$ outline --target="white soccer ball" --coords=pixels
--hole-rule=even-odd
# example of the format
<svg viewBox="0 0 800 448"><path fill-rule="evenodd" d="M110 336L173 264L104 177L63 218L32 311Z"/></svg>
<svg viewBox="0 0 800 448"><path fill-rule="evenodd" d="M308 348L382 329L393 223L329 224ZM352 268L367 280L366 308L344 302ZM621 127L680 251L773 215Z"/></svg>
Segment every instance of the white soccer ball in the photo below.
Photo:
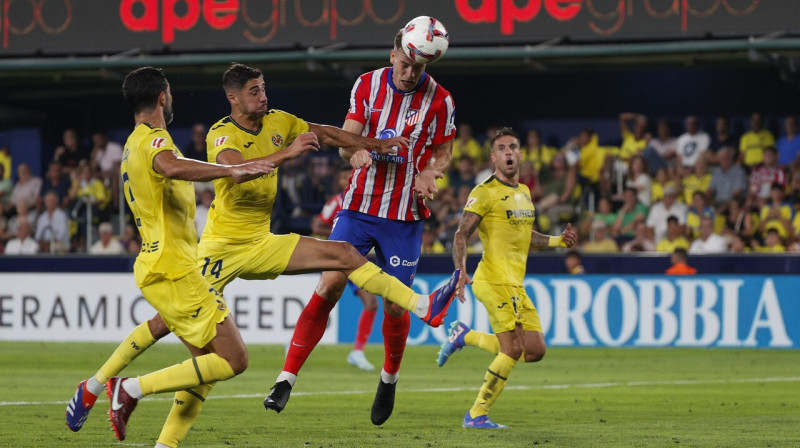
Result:
<svg viewBox="0 0 800 448"><path fill-rule="evenodd" d="M442 58L445 54L449 45L449 36L447 30L441 22L434 18L427 16L420 16L411 20L404 28L402 32L401 44L404 54L416 63L432 63Z"/></svg>

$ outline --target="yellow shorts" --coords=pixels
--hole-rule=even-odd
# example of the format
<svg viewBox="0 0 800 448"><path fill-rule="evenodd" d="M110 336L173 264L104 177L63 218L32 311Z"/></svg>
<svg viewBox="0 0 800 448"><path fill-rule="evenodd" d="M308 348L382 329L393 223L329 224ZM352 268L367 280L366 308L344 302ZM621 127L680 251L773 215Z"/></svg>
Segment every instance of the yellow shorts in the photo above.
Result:
<svg viewBox="0 0 800 448"><path fill-rule="evenodd" d="M141 288L144 297L159 313L171 332L198 348L204 348L216 335L216 324L221 323L229 313L225 300L197 271L192 270L185 276L176 280L161 280L148 285Z"/></svg>
<svg viewBox="0 0 800 448"><path fill-rule="evenodd" d="M201 240L198 249L198 265L200 272L215 289L223 293L225 286L237 278L242 278L248 280L262 280L273 279L284 272L300 238L298 234L275 235L271 234L267 237L262 239L240 243Z"/></svg>
<svg viewBox="0 0 800 448"><path fill-rule="evenodd" d="M542 332L541 322L536 309L522 286L498 285L475 281L472 285L472 290L475 296L485 307L489 316L491 327L495 334L514 330L517 324L521 324L524 331L535 331Z"/></svg>

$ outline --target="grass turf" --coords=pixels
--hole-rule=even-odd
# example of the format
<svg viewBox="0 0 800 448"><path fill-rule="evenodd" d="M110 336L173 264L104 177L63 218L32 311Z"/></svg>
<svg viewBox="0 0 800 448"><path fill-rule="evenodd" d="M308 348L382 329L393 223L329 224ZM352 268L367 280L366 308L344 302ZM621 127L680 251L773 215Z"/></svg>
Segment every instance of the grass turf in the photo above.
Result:
<svg viewBox="0 0 800 448"><path fill-rule="evenodd" d="M284 413L265 412L261 401L282 366L283 346L251 346L249 370L235 379L217 385L182 447L477 447L800 447L800 351L666 348L656 349L550 348L544 360L536 365L517 364L505 391L492 408L492 419L512 428L492 431L460 428L463 415L471 405L493 356L471 346L456 354L441 368L435 367L436 346L409 347L406 352L393 416L380 428L370 424L369 411L378 379L377 372L362 372L346 364L347 346L319 346L306 364ZM108 400L102 395L81 432L72 434L64 423L65 406L79 381L93 374L114 348L113 344L0 342L0 374L4 386L0 391L0 447L44 447L153 446L171 404L170 393L144 399L131 418L126 441L117 443L106 419ZM157 344L123 373L130 375L142 374L186 359L186 350L180 345ZM381 346L367 346L367 357L379 367L383 355Z"/></svg>

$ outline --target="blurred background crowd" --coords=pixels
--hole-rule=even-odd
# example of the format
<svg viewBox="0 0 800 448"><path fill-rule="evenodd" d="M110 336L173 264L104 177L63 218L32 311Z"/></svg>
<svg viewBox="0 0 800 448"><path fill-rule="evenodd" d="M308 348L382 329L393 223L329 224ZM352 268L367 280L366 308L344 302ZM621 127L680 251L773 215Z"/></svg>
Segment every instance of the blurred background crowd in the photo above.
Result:
<svg viewBox="0 0 800 448"><path fill-rule="evenodd" d="M517 129L523 144L520 181L530 188L536 208L538 231L557 235L568 222L580 230L582 252L672 252L680 247L692 254L735 252L800 252L800 141L796 116L762 116L759 112L733 121L725 116L662 118L631 112L619 114L619 132L600 136L593 128L574 129L574 136L561 139L546 129ZM103 129L82 134L71 128L63 130L62 139L40 168L12 160L10 147L0 148L0 250L6 254L67 253L116 254L140 252L140 240L119 190L119 164L122 157L122 142L113 141ZM278 195L272 223L274 233L294 232L323 237L330 231L317 216L330 198L342 193L350 171L334 148L326 148L280 166ZM452 166L439 183L439 196L429 204L434 215L425 222L422 253L448 253L465 203L471 189L491 175L494 169L488 156L489 141L499 126L477 130L467 123L460 123L454 145ZM185 157L206 161L206 124L196 123L178 145ZM197 207L196 226L200 236L214 195L213 184L196 184ZM481 250L477 236L469 248L476 253Z"/></svg>

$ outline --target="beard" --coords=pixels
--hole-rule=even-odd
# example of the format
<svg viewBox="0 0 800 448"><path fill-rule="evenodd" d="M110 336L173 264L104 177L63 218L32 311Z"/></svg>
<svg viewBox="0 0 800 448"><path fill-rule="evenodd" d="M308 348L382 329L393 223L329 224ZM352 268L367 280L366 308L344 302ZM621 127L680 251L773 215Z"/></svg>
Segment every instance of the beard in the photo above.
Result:
<svg viewBox="0 0 800 448"><path fill-rule="evenodd" d="M168 125L171 123L174 117L174 111L172 106L171 104L164 108L163 113L165 123Z"/></svg>

